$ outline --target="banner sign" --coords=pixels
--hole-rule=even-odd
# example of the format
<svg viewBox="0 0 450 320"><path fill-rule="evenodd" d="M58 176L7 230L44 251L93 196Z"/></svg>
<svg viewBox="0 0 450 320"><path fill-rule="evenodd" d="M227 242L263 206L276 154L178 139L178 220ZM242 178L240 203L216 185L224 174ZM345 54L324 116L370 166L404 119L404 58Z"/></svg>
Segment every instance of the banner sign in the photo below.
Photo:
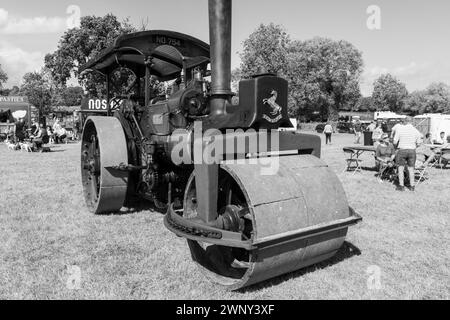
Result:
<svg viewBox="0 0 450 320"><path fill-rule="evenodd" d="M28 98L24 96L0 96L0 102L4 102L21 103L26 103L28 102Z"/></svg>

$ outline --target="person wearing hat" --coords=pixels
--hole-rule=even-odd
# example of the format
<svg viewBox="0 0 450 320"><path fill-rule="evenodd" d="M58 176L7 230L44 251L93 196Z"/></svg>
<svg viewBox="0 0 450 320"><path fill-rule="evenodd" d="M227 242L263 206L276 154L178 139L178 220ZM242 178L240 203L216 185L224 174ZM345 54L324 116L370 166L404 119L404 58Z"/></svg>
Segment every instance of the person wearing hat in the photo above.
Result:
<svg viewBox="0 0 450 320"><path fill-rule="evenodd" d="M381 138L383 134L383 130L380 122L378 122L376 127L373 131L372 138L374 147L377 148L378 145L380 144Z"/></svg>
<svg viewBox="0 0 450 320"><path fill-rule="evenodd" d="M354 143L359 145L362 134L362 125L360 121L358 119L353 126L353 131L355 135L355 139Z"/></svg>
<svg viewBox="0 0 450 320"><path fill-rule="evenodd" d="M437 156L436 152L429 147L429 133L427 138L427 135L424 140L420 141L422 142L418 147L416 150L416 167L420 167L424 168L428 166L431 162L435 160Z"/></svg>
<svg viewBox="0 0 450 320"><path fill-rule="evenodd" d="M379 141L379 145L377 146L376 151L375 159L377 168L379 172L387 166L392 167L394 166L394 160L396 156L395 148L394 147L390 141L389 136L387 133L383 133Z"/></svg>
<svg viewBox="0 0 450 320"><path fill-rule="evenodd" d="M409 189L413 192L415 188L414 185L415 177L414 172L416 160L416 148L421 144L422 135L412 124L412 117L406 117L404 125L399 127L395 132L394 141L394 145L396 145L398 150L396 160L398 166L398 170L399 184L397 188L398 191L404 191L405 186L404 183L404 172L405 166L408 172L410 184Z"/></svg>

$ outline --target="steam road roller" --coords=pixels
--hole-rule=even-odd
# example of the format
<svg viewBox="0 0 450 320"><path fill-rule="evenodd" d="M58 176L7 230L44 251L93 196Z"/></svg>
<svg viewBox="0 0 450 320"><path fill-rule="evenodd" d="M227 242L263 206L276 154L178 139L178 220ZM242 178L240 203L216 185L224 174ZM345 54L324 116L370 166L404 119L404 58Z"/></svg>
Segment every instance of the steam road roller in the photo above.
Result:
<svg viewBox="0 0 450 320"><path fill-rule="evenodd" d="M159 30L145 31L121 36L107 49L83 66L82 71L102 74L105 80L106 98L98 107L104 111L85 120L82 138L81 166L84 197L89 210L96 214L114 212L133 205L143 199L152 201L156 207L165 213L164 224L170 231L186 239L193 259L208 278L233 290L296 270L332 257L343 244L349 226L362 220L349 206L343 189L336 175L320 158L321 146L319 137L285 130L291 126L287 112L288 82L274 74L260 74L240 82L238 100L231 90L231 0L209 0L210 45L193 37L173 31Z"/></svg>

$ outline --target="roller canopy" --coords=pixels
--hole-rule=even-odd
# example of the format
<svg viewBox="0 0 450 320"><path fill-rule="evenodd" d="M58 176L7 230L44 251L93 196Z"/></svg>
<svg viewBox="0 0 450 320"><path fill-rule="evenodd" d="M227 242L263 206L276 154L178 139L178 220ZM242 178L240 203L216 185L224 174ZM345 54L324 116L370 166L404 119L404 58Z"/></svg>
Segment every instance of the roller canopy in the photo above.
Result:
<svg viewBox="0 0 450 320"><path fill-rule="evenodd" d="M137 75L141 77L145 75L144 61L146 57L153 57L152 62L151 73L163 79L168 79L180 72L184 61L187 68L209 62L210 52L209 45L200 40L184 34L171 31L157 30L153 30L123 35L116 39L113 45L102 52L88 63L81 67L80 72L88 70L96 70L101 72L107 74L120 67L125 67L131 69Z"/></svg>

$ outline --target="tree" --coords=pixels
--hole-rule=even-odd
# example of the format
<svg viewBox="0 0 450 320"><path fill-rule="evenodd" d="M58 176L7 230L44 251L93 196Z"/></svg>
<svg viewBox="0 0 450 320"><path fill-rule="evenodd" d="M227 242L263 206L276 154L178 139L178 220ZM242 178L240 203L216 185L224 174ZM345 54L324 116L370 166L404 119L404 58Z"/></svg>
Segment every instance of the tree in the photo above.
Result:
<svg viewBox="0 0 450 320"><path fill-rule="evenodd" d="M20 94L20 88L17 86L13 86L10 90L9 95L12 96L16 96Z"/></svg>
<svg viewBox="0 0 450 320"><path fill-rule="evenodd" d="M335 41L323 38L316 38L306 41L292 41L282 26L272 24L266 25L261 24L243 43L244 51L240 53L241 61L240 69L233 72L233 81L236 82L236 75L246 78L259 73L271 72L287 79L289 83L289 103L288 107L289 115L298 118L302 115L309 113L319 113L337 120L339 109L356 104L360 97L359 80L363 68L362 54L351 44L345 41Z"/></svg>
<svg viewBox="0 0 450 320"><path fill-rule="evenodd" d="M20 91L19 87L15 86L11 87L13 88L0 88L0 96L16 96L20 94Z"/></svg>
<svg viewBox="0 0 450 320"><path fill-rule="evenodd" d="M83 88L78 86L74 87L73 85L68 87L59 87L54 89L52 93L52 103L51 101L52 106L80 106L82 98L84 94Z"/></svg>
<svg viewBox="0 0 450 320"><path fill-rule="evenodd" d="M8 76L7 76L6 72L4 72L0 64L0 88L2 88L2 85L8 80Z"/></svg>
<svg viewBox="0 0 450 320"><path fill-rule="evenodd" d="M450 113L450 86L444 83L433 83L424 90L420 90L412 92L405 100L405 104L403 108L404 111L412 114L435 113Z"/></svg>
<svg viewBox="0 0 450 320"><path fill-rule="evenodd" d="M283 76L285 73L287 66L287 57L290 40L288 35L282 26L271 23L268 25L261 24L243 43L243 51L239 54L241 59L240 73L243 78L249 78L254 75L264 73L274 73Z"/></svg>
<svg viewBox="0 0 450 320"><path fill-rule="evenodd" d="M231 71L231 87L232 91L238 94L239 88L239 82L242 78L242 72L240 68L238 68Z"/></svg>
<svg viewBox="0 0 450 320"><path fill-rule="evenodd" d="M363 66L362 54L351 43L344 41L334 41L330 39L316 37L306 41L295 41L291 43L288 56L288 70L286 75L290 85L290 115L298 114L312 108L318 111L325 110L329 119L338 120L338 111L346 106L352 106L356 104L361 96L359 82Z"/></svg>
<svg viewBox="0 0 450 320"><path fill-rule="evenodd" d="M23 79L23 83L20 88L20 94L25 95L28 97L29 102L39 109L41 115L51 112L50 101L51 103L51 88L50 84L48 80L43 72L29 72L24 75Z"/></svg>
<svg viewBox="0 0 450 320"><path fill-rule="evenodd" d="M409 94L407 98L405 99L405 103L403 107L403 111L412 115L422 114L426 111L427 105L426 96L427 94L425 90L418 90Z"/></svg>
<svg viewBox="0 0 450 320"><path fill-rule="evenodd" d="M67 30L61 38L57 49L54 53L45 55L45 67L49 69L52 77L59 87L64 87L68 79L73 75L78 78L79 82L84 85L90 93L100 95L104 92L104 77L98 74L91 73L80 75L79 68L104 49L111 45L116 38L120 35L136 31L127 20L121 22L112 14L108 14L103 17L91 16L85 16L81 18L80 24L80 28L74 28Z"/></svg>
<svg viewBox="0 0 450 320"><path fill-rule="evenodd" d="M404 84L389 74L384 74L379 77L374 83L374 90L372 96L374 105L377 110L389 110L395 112L401 111L404 105L405 99L408 95L408 92Z"/></svg>
<svg viewBox="0 0 450 320"><path fill-rule="evenodd" d="M353 111L360 111L365 112L369 111L372 112L376 111L376 109L373 103L373 101L372 97L362 97L358 102Z"/></svg>
<svg viewBox="0 0 450 320"><path fill-rule="evenodd" d="M450 112L450 88L447 84L440 82L442 83L432 83L426 90L426 97L425 95L426 105L425 112L436 113L445 113Z"/></svg>

